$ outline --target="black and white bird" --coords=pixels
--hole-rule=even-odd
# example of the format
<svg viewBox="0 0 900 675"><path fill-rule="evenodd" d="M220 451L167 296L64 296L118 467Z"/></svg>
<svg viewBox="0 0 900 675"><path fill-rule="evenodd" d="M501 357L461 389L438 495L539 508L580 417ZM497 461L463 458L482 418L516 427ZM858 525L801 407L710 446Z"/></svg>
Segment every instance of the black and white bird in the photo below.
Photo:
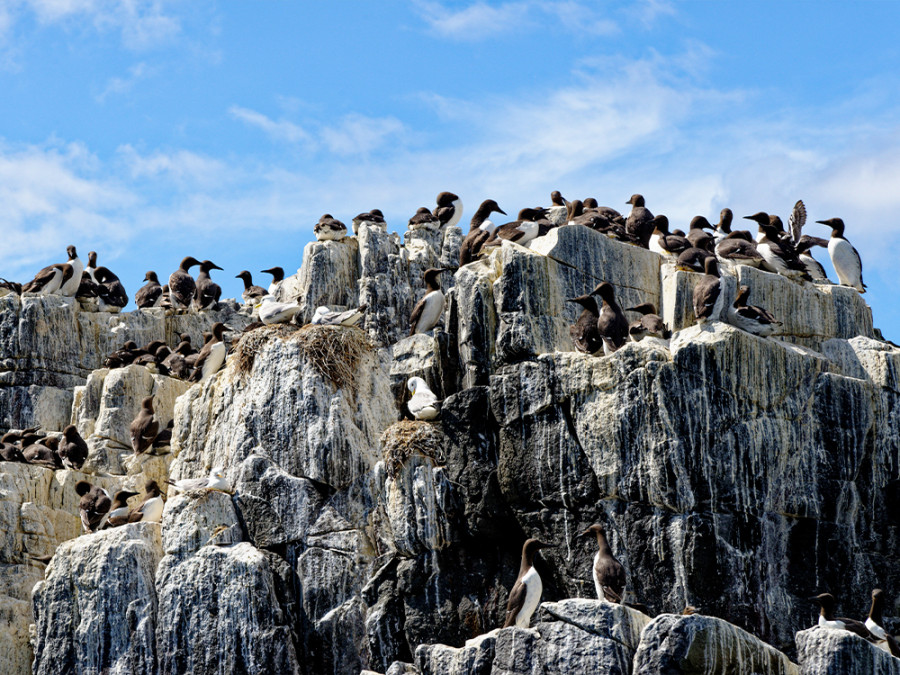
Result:
<svg viewBox="0 0 900 675"><path fill-rule="evenodd" d="M861 257L858 252L844 236L845 225L841 218L831 218L831 219L815 222L832 227L831 239L828 244L828 250L832 263L841 285L854 288L861 293L865 293L866 287L863 281Z"/></svg>
<svg viewBox="0 0 900 675"><path fill-rule="evenodd" d="M768 214L763 211L744 218L757 222L759 229L756 248L765 260L761 268L795 279L808 278L804 265L799 260L788 238L781 236L782 230L772 223Z"/></svg>
<svg viewBox="0 0 900 675"><path fill-rule="evenodd" d="M153 396L148 396L143 399L141 405L141 409L130 425L130 434L132 446L135 454L141 454L150 448L159 430L159 420L156 418L153 406Z"/></svg>
<svg viewBox="0 0 900 675"><path fill-rule="evenodd" d="M439 220L442 227L451 227L457 225L461 218L463 210L463 205L461 200L456 194L444 191L438 194L436 200L436 206L432 212Z"/></svg>
<svg viewBox="0 0 900 675"><path fill-rule="evenodd" d="M740 264L758 268L766 261L758 250L755 242L750 237L744 237L742 232L732 232L716 242L714 248L715 253L721 262L732 267Z"/></svg>
<svg viewBox="0 0 900 675"><path fill-rule="evenodd" d="M95 269L94 276L96 283L96 292L99 299L99 310L113 313L117 313L128 304L129 298L123 285L118 277L106 267L102 266Z"/></svg>
<svg viewBox="0 0 900 675"><path fill-rule="evenodd" d="M261 270L262 273L270 274L273 278L268 288L268 292L269 294L277 297L277 293L284 279L285 275L283 268L279 267L273 267L266 270Z"/></svg>
<svg viewBox="0 0 900 675"><path fill-rule="evenodd" d="M219 371L224 364L227 354L227 347L224 341L224 333L228 326L221 322L216 322L212 328L212 337L203 347L198 354L194 364L194 370L190 376L190 381L204 381Z"/></svg>
<svg viewBox="0 0 900 675"><path fill-rule="evenodd" d="M205 260L200 263L200 271L195 282L196 289L193 300L193 306L195 310L216 309L221 295L221 287L211 280L209 273L213 269L221 270L224 269L209 260Z"/></svg>
<svg viewBox="0 0 900 675"><path fill-rule="evenodd" d="M91 280L96 283L95 273L97 266L97 253L94 251L90 251L88 254L88 263L84 270L83 274L88 274Z"/></svg>
<svg viewBox="0 0 900 675"><path fill-rule="evenodd" d="M534 558L539 550L554 546L536 539L528 539L523 546L520 566L516 582L510 592L506 612L504 627L516 626L522 628L528 628L533 614L540 602L543 586L541 578L534 566Z"/></svg>
<svg viewBox="0 0 900 675"><path fill-rule="evenodd" d="M253 305L259 302L268 292L262 287L254 285L251 273L246 270L242 270L235 278L242 279L244 286L242 293L242 298L247 305Z"/></svg>
<svg viewBox="0 0 900 675"><path fill-rule="evenodd" d="M161 520L164 508L164 501L163 494L159 486L155 480L148 480L145 485L145 496L141 504L135 507L129 512L128 519L128 523L143 522L160 522Z"/></svg>
<svg viewBox="0 0 900 675"><path fill-rule="evenodd" d="M107 491L86 481L78 481L75 486L76 493L81 496L79 503L79 513L84 532L89 534L98 530L103 524L112 504L112 499Z"/></svg>
<svg viewBox="0 0 900 675"><path fill-rule="evenodd" d="M808 235L801 235L795 247L799 259L804 265L807 272L814 282L824 282L831 283L827 276L824 268L812 255L811 249L818 246L828 249L829 240Z"/></svg>
<svg viewBox="0 0 900 675"><path fill-rule="evenodd" d="M834 612L836 604L835 598L830 593L823 593L809 599L818 603L820 607L820 611L818 619L818 625L823 628L847 630L856 634L868 640L874 640L874 637L863 622L852 619L841 617L835 617Z"/></svg>
<svg viewBox="0 0 900 675"><path fill-rule="evenodd" d="M135 303L138 309L159 307L162 303L163 297L162 287L159 282L156 272L151 270L146 272L144 279L146 283L135 293Z"/></svg>
<svg viewBox="0 0 900 675"><path fill-rule="evenodd" d="M427 293L418 301L413 310L410 319L410 328L409 335L431 331L437 324L444 310L445 298L440 286L439 275L447 269L444 268L428 268L423 275Z"/></svg>
<svg viewBox="0 0 900 675"><path fill-rule="evenodd" d="M686 271L703 272L705 268L705 263L707 259L716 259L715 255L707 250L694 247L690 247L679 253L676 262L676 269Z"/></svg>
<svg viewBox="0 0 900 675"><path fill-rule="evenodd" d="M883 613L884 603L884 592L880 589L874 589L871 595L872 601L869 613L864 625L877 640L876 644L884 649L894 656L900 658L900 646L897 641L884 627Z"/></svg>
<svg viewBox="0 0 900 675"><path fill-rule="evenodd" d="M598 330L599 308L597 301L593 294L587 294L566 300L580 305L583 309L577 320L568 330L577 351L594 355L603 350L603 339Z"/></svg>
<svg viewBox="0 0 900 675"><path fill-rule="evenodd" d="M74 268L70 265L57 263L43 268L39 271L32 280L23 285L22 290L23 295L33 295L44 296L58 293L63 283L69 281L74 272Z"/></svg>
<svg viewBox="0 0 900 675"><path fill-rule="evenodd" d="M591 294L600 296L603 302L600 308L597 325L603 344L604 353L608 355L622 347L628 339L628 322L623 311L616 301L614 287L607 282L601 282Z"/></svg>
<svg viewBox="0 0 900 675"><path fill-rule="evenodd" d="M482 250L494 245L498 245L504 240L515 242L521 245L525 245L538 236L540 228L538 220L542 218L543 213L533 208L526 208L520 210L517 216L517 220L498 226L483 244Z"/></svg>
<svg viewBox="0 0 900 675"><path fill-rule="evenodd" d="M714 236L705 230L713 230L714 228L704 216L698 215L691 220L686 237L693 247L709 251L713 250L714 240Z"/></svg>
<svg viewBox="0 0 900 675"><path fill-rule="evenodd" d="M189 309L193 300L196 289L195 281L189 272L190 268L200 264L200 261L191 256L186 256L181 262L178 269L170 275L168 284L170 301L171 305L174 309Z"/></svg>
<svg viewBox="0 0 900 675"><path fill-rule="evenodd" d="M319 220L314 227L314 232L315 236L318 241L341 240L347 235L347 228L342 222L336 219L330 214L324 214Z"/></svg>
<svg viewBox="0 0 900 675"><path fill-rule="evenodd" d="M89 450L87 445L83 438L79 434L75 425L69 425L64 428L62 438L59 446L58 453L64 465L69 468L76 470L80 470L88 456Z"/></svg>
<svg viewBox="0 0 900 675"><path fill-rule="evenodd" d="M671 336L671 331L666 325L663 320L657 313L656 306L652 303L643 303L636 306L624 309L626 312L630 311L638 313L642 315L640 319L630 322L628 331L630 339L637 342L641 340L645 337L656 337L662 339L669 339Z"/></svg>
<svg viewBox="0 0 900 675"><path fill-rule="evenodd" d="M22 294L22 285L19 283L0 278L0 297L11 294L20 295Z"/></svg>
<svg viewBox="0 0 900 675"><path fill-rule="evenodd" d="M316 307L311 323L315 325L331 325L356 326L365 314L369 306L364 304L357 308L344 311L331 311L325 306Z"/></svg>
<svg viewBox="0 0 900 675"><path fill-rule="evenodd" d="M128 490L120 490L115 493L110 510L107 515L106 521L103 527L109 528L122 526L128 522L128 516L131 510L127 503L130 498L138 495L139 493Z"/></svg>
<svg viewBox="0 0 900 675"><path fill-rule="evenodd" d="M662 255L671 256L676 256L685 250L691 247L690 242L684 237L674 235L669 232L669 222L667 216L661 215L654 219L654 229L648 245L649 250L653 251Z"/></svg>
<svg viewBox="0 0 900 675"><path fill-rule="evenodd" d="M593 559L592 576L595 585L595 589L598 599L621 604L626 584L626 573L624 568L613 554L606 537L605 528L600 524L593 524L579 536L596 536L598 550Z"/></svg>
<svg viewBox="0 0 900 675"><path fill-rule="evenodd" d="M424 379L417 377L411 377L408 381L407 386L412 395L407 404L408 409L415 419L423 421L431 420L437 417L440 412L440 402L437 397L430 389Z"/></svg>
<svg viewBox="0 0 900 675"><path fill-rule="evenodd" d="M693 305L694 315L698 323L703 323L713 315L721 294L721 280L719 276L718 264L715 257L711 256L704 261L704 274L693 288Z"/></svg>
<svg viewBox="0 0 900 675"><path fill-rule="evenodd" d="M419 207L414 215L408 220L408 230L414 230L425 229L436 230L441 228L441 220L436 216L426 207Z"/></svg>
<svg viewBox="0 0 900 675"><path fill-rule="evenodd" d="M768 311L760 307L746 304L749 298L750 290L748 286L742 284L732 305L728 310L727 314L728 322L745 331L763 337L774 334L782 324Z"/></svg>
<svg viewBox="0 0 900 675"><path fill-rule="evenodd" d="M375 226L386 232L386 224L383 213L380 209L372 209L371 211L358 214L352 220L351 224L354 235L359 234L360 227L364 224L368 226Z"/></svg>
<svg viewBox="0 0 900 675"><path fill-rule="evenodd" d="M67 247L68 258L67 264L71 266L72 270L71 274L64 279L57 293L67 297L74 297L81 283L82 275L84 268L84 264L79 258L74 244Z"/></svg>
<svg viewBox="0 0 900 675"><path fill-rule="evenodd" d="M493 213L506 214L492 198L481 203L470 221L470 229L463 241L460 248L460 266L467 264L475 260L481 250L482 245L486 242L495 229L495 225L488 217Z"/></svg>

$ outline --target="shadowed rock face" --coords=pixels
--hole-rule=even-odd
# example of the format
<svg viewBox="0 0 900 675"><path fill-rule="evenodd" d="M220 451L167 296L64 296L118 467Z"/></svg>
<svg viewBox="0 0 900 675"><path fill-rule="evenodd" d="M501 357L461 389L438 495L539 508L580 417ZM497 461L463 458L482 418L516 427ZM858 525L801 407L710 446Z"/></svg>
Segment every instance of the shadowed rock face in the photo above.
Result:
<svg viewBox="0 0 900 675"><path fill-rule="evenodd" d="M723 277L723 294L748 283L754 299L784 322L782 339L759 338L716 320L690 327L692 275L666 268L656 254L622 244L581 226L559 228L525 248L512 243L444 278L451 297L441 330L402 340L405 318L422 292L421 271L450 257L457 232L421 229L400 238L364 225L357 240L311 244L300 272L281 288L312 305L369 302L364 328L374 346L357 364L354 390L334 386L288 336L273 336L258 348L251 370L240 372L232 358L221 373L182 392L164 379L139 372L95 373L75 397L78 426L104 439L104 458L121 442L117 422L145 395L159 391L163 418L174 417L172 454L129 470L108 459L105 487L126 480L203 477L215 466L224 467L235 493L171 495L161 525L144 524L63 544L34 598L36 664L148 664L145 672L390 672L703 672L703 663L742 665L763 673L830 672L850 647L831 634L793 639L796 631L815 624L815 609L805 598L827 589L839 596L839 613L864 617L872 588L900 589L900 503L900 351L874 339L871 314L855 290L813 286L744 268ZM574 352L567 330L579 310L565 299L591 291L601 281L613 282L622 307L653 301L676 332L669 343L649 337L601 359ZM86 632L77 648L68 624L49 620L63 609L105 627L109 589L87 596L76 591L83 570L105 570L129 599L131 578L148 578L146 597L129 624L141 626L101 650L100 631ZM531 630L499 628L518 569L522 542L530 536L556 544L536 557L545 602ZM628 571L626 600L643 602L659 618L595 600L590 570L596 542L574 536L596 521L604 523L612 550ZM60 499L49 487L35 496L20 487L3 487L4 563L11 567L36 519L17 516ZM397 423L408 376L422 376L442 399L440 421ZM154 552L138 564L125 554L136 538ZM42 539L50 549L79 532L73 511L70 530ZM337 269L354 288L329 297ZM16 592L25 600L36 575L17 577ZM700 607L704 616L675 616L688 604ZM67 581L55 569L74 571Z"/></svg>

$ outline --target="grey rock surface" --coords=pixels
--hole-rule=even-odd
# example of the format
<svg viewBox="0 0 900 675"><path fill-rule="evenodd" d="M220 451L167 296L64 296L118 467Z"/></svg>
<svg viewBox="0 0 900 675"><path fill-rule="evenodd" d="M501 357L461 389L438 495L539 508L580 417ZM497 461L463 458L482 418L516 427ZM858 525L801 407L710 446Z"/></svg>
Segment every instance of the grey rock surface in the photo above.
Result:
<svg viewBox="0 0 900 675"><path fill-rule="evenodd" d="M800 631L796 635L797 649L801 675L900 675L900 659L894 657L882 649L847 631L828 629L816 627Z"/></svg>

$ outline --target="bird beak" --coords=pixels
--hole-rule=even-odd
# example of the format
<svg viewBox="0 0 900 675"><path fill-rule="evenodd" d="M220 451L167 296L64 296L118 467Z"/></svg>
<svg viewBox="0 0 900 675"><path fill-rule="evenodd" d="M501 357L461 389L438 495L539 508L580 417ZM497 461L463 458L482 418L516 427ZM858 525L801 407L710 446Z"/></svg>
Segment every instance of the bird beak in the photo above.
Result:
<svg viewBox="0 0 900 675"><path fill-rule="evenodd" d="M829 225L831 224L825 221L815 221L816 223Z"/></svg>
<svg viewBox="0 0 900 675"><path fill-rule="evenodd" d="M507 215L507 213L501 209L499 207L496 211L504 215Z"/></svg>
<svg viewBox="0 0 900 675"><path fill-rule="evenodd" d="M213 265L212 268L213 269L222 270L223 272L224 268L222 268L217 265Z"/></svg>

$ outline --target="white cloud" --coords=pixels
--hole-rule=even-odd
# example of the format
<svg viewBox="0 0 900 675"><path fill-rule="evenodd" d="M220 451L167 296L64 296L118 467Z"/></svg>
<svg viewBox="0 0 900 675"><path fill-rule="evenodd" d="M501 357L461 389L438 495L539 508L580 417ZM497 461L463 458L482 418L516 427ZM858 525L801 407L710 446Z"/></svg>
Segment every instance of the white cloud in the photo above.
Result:
<svg viewBox="0 0 900 675"><path fill-rule="evenodd" d="M392 137L398 137L404 132L405 128L401 122L394 117L382 118L372 118L357 114L345 116L338 126L323 128L320 133L322 140L329 151L342 155L367 154L382 146Z"/></svg>
<svg viewBox="0 0 900 675"><path fill-rule="evenodd" d="M217 159L203 156L183 149L170 152L158 151L145 156L140 154L129 144L117 148L118 155L124 162L131 176L136 179L152 178L150 179L162 178L170 180L176 189L183 190L207 186L222 187L231 177L225 163Z"/></svg>
<svg viewBox="0 0 900 675"><path fill-rule="evenodd" d="M125 94L132 90L137 83L150 75L152 71L145 62L140 62L129 68L127 77L114 77L109 80L101 93L95 97L98 102L104 102L108 96L115 94Z"/></svg>
<svg viewBox="0 0 900 675"><path fill-rule="evenodd" d="M229 108L229 113L232 117L249 125L262 130L274 140L292 143L297 143L309 140L309 134L299 126L291 122L284 120L275 121L263 114L253 110L234 105Z"/></svg>
<svg viewBox="0 0 900 675"><path fill-rule="evenodd" d="M475 41L501 33L513 31L526 22L529 8L529 2L511 2L493 6L480 1L456 11L451 10L438 2L421 0L415 3L421 17L433 32L443 37L467 41Z"/></svg>

